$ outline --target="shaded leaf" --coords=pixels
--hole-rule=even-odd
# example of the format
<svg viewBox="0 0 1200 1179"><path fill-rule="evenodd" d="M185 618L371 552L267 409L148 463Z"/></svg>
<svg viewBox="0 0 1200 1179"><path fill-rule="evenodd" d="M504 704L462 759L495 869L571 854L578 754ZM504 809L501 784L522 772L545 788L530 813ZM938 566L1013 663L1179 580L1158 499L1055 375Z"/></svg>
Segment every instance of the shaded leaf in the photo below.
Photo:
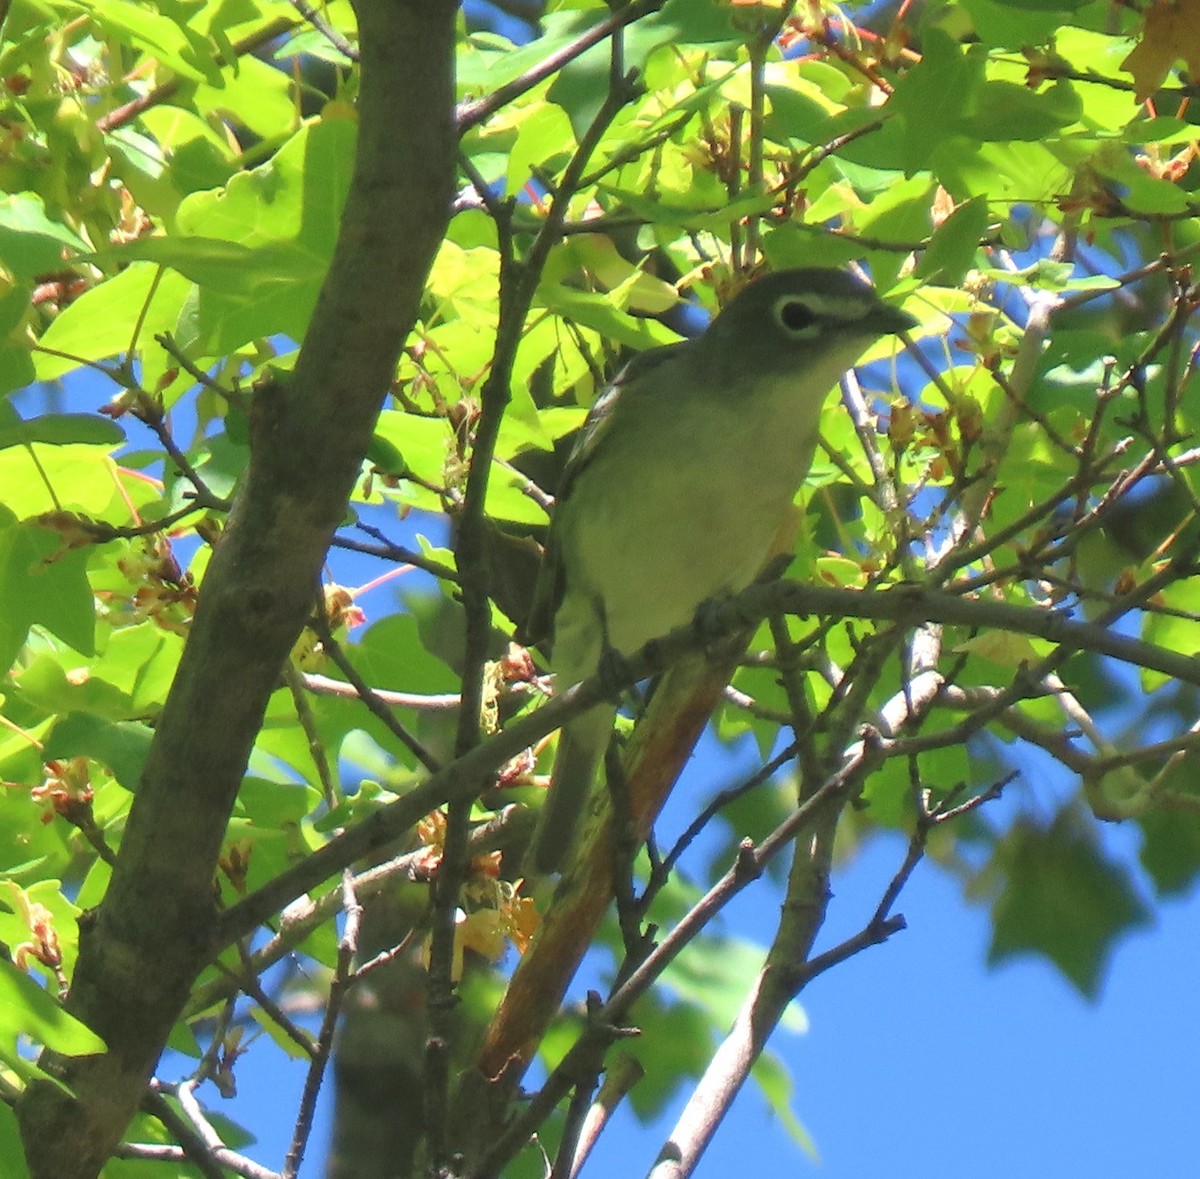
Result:
<svg viewBox="0 0 1200 1179"><path fill-rule="evenodd" d="M17 1120L12 1108L7 1102L0 1102L0 1158L4 1158L6 1168L10 1168L10 1179L30 1179Z"/></svg>
<svg viewBox="0 0 1200 1179"><path fill-rule="evenodd" d="M1148 922L1149 914L1131 884L1128 873L1104 855L1093 830L1073 807L1063 807L1050 826L1044 828L1022 819L999 842L993 867L1003 876L1003 887L992 908L993 936L987 959L992 965L1024 952L1047 957L1085 996L1096 997L1107 960L1119 935Z"/></svg>
<svg viewBox="0 0 1200 1179"><path fill-rule="evenodd" d="M99 716L79 712L67 714L56 723L47 738L45 756L62 759L82 755L106 766L121 785L131 792L136 790L154 732L148 725L135 722L114 722Z"/></svg>

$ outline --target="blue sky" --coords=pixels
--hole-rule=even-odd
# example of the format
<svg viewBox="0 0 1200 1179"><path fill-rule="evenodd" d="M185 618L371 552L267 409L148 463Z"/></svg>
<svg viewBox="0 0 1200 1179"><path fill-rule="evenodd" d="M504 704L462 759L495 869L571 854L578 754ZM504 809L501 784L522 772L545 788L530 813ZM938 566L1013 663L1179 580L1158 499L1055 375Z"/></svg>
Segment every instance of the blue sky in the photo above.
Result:
<svg viewBox="0 0 1200 1179"><path fill-rule="evenodd" d="M707 1179L738 1174L810 1175L817 1179L943 1179L1011 1179L1014 1174L1120 1179L1131 1174L1189 1174L1200 1146L1200 1121L1194 1116L1200 1039L1198 907L1194 897L1159 908L1157 926L1131 935L1119 945L1098 1003L1084 1001L1049 965L1028 958L989 971L984 965L989 932L986 910L964 906L957 885L933 865L923 865L910 883L899 906L910 928L816 980L802 998L811 1025L805 1035L779 1035L773 1043L795 1077L794 1111L812 1134L821 1158L816 1163L801 1153L752 1087L742 1094L698 1171ZM248 1153L268 1166L282 1160L304 1068L264 1039L238 1065L240 1097L227 1111L254 1128L261 1142ZM837 876L827 945L870 910L904 850L898 837L878 840ZM599 1147L590 1174L631 1177L646 1172L683 1098L660 1124L644 1128L620 1117ZM328 1123L322 1115L302 1175L321 1176ZM739 911L739 933L766 935L774 906L758 904L763 929L750 929Z"/></svg>

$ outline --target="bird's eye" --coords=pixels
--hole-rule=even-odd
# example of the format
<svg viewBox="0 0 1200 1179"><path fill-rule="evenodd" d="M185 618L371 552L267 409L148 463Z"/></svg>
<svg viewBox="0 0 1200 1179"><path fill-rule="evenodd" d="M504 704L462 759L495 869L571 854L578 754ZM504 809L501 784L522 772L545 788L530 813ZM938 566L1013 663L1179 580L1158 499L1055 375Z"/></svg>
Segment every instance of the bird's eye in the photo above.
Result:
<svg viewBox="0 0 1200 1179"><path fill-rule="evenodd" d="M797 299L784 299L777 307L777 314L781 325L790 332L798 334L803 333L816 324L818 317L812 309L802 301Z"/></svg>

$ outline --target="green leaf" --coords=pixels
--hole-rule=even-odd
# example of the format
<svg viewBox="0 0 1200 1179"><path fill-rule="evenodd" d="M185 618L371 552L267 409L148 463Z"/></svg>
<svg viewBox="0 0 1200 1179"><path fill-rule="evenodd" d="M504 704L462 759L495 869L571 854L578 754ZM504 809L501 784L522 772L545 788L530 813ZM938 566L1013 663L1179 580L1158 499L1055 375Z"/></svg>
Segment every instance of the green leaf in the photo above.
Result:
<svg viewBox="0 0 1200 1179"><path fill-rule="evenodd" d="M27 1035L40 1044L67 1055L93 1054L106 1051L106 1044L83 1023L71 1016L39 985L7 959L0 957L0 1041L15 1041L20 1035ZM9 1064L14 1060L5 1052Z"/></svg>
<svg viewBox="0 0 1200 1179"><path fill-rule="evenodd" d="M451 429L446 419L426 417L395 410L385 410L379 415L371 445L371 458L387 473L400 474L411 472L426 482L437 486L444 478L451 437ZM398 460L403 465L398 467L390 465Z"/></svg>
<svg viewBox="0 0 1200 1179"><path fill-rule="evenodd" d="M973 26L980 39L990 46L1019 50L1026 45L1040 45L1052 34L1058 31L1063 21L1062 12L1082 6L1087 0L1048 0L1042 8L1031 5L1019 5L1001 0L962 0L962 8L970 15Z"/></svg>
<svg viewBox="0 0 1200 1179"><path fill-rule="evenodd" d="M639 1117L646 1119L660 1112L685 1077L701 1075L715 1038L714 1031L702 1013L686 1004L665 1005L653 994L638 1003L633 1020L643 1028L644 1035L636 1040L626 1041L626 1047L641 1063L645 1071L643 1078L632 1090L630 1098Z"/></svg>
<svg viewBox="0 0 1200 1179"><path fill-rule="evenodd" d="M77 444L97 446L117 447L125 442L124 431L109 418L90 414L63 414L47 413L28 420L21 419L14 408L7 402L0 405L0 449L12 446L39 443L55 446Z"/></svg>
<svg viewBox="0 0 1200 1179"><path fill-rule="evenodd" d="M791 1110L791 1102L795 1087L790 1072L778 1056L768 1051L763 1053L755 1063L752 1074L771 1110L780 1120L792 1141L814 1162L819 1162L819 1156L812 1136Z"/></svg>
<svg viewBox="0 0 1200 1179"><path fill-rule="evenodd" d="M204 355L224 355L253 340L279 333L301 340L336 242L355 150L355 126L347 120L334 118L304 126L263 166L236 174L223 189L193 194L180 204L177 220L184 239L208 239L203 246L163 246L176 264L201 276L189 330L179 332L179 343ZM233 246L223 250L214 240Z"/></svg>
<svg viewBox="0 0 1200 1179"><path fill-rule="evenodd" d="M285 1055L294 1060L310 1060L315 1046L310 1037L307 1050L296 1043L295 1039L276 1021L255 1004L249 1008L250 1016Z"/></svg>
<svg viewBox="0 0 1200 1179"><path fill-rule="evenodd" d="M1032 953L1047 957L1083 994L1095 998L1116 939L1134 927L1148 923L1149 915L1132 886L1127 873L1105 856L1092 829L1073 806L1064 807L1046 829L1022 819L999 841L993 866L1004 882L992 909L993 935L988 955L990 965L1020 954Z"/></svg>
<svg viewBox="0 0 1200 1179"><path fill-rule="evenodd" d="M141 49L184 78L194 81L219 81L220 74L211 43L189 27L187 10L169 0L157 0L157 11L129 0L91 0L89 7L94 17L105 29L133 47Z"/></svg>
<svg viewBox="0 0 1200 1179"><path fill-rule="evenodd" d="M965 50L939 29L930 28L924 37L922 60L900 80L886 108L904 118L903 156L905 171L910 175L926 164L935 149L945 143L947 136L956 133L966 113L973 109L977 92L983 80L984 56L969 48Z"/></svg>
<svg viewBox="0 0 1200 1179"><path fill-rule="evenodd" d="M102 655L88 667L86 676L67 676L61 661L49 653L38 654L22 671L18 685L22 698L46 711L63 714L81 712L115 721L144 717L158 711L162 706L178 663L183 640L178 635L163 630L150 620L139 624L122 627L108 638Z"/></svg>
<svg viewBox="0 0 1200 1179"><path fill-rule="evenodd" d="M247 775L239 789L238 800L241 807L252 820L257 828L267 829L280 828L297 823L312 812L322 799L318 790L295 783L284 783Z"/></svg>
<svg viewBox="0 0 1200 1179"><path fill-rule="evenodd" d="M10 1179L31 1179L26 1160L19 1126L13 1108L6 1102L0 1102L0 1158L4 1158Z"/></svg>
<svg viewBox="0 0 1200 1179"><path fill-rule="evenodd" d="M605 338L640 351L667 343L678 342L678 337L655 321L635 318L621 311L606 294L584 291L563 285L544 283L538 290L539 300L549 309L567 319L601 333Z"/></svg>
<svg viewBox="0 0 1200 1179"><path fill-rule="evenodd" d="M114 722L89 713L73 712L62 716L55 724L46 740L45 757L60 759L82 756L103 764L110 770L118 783L130 792L136 791L153 736L153 729L141 722Z"/></svg>
<svg viewBox="0 0 1200 1179"><path fill-rule="evenodd" d="M0 258L8 269L19 278L32 278L39 274L63 269L64 252L85 252L88 248L86 242L70 229L47 215L42 197L36 193L22 192L0 196Z"/></svg>
<svg viewBox="0 0 1200 1179"><path fill-rule="evenodd" d="M150 261L170 268L197 284L225 293L245 293L253 290L258 279L253 272L257 262L255 249L235 241L197 236L172 235L168 237L142 238L95 255L95 260L104 265L124 267L135 261Z"/></svg>
<svg viewBox="0 0 1200 1179"><path fill-rule="evenodd" d="M652 54L661 47L685 43L709 45L744 42L746 34L738 29L734 8L713 0L668 0L661 10L627 27L624 36L624 63L626 69L643 70ZM568 112L576 138L581 137L594 119L610 89L611 53L605 41L568 63L559 73L546 94L549 100ZM564 15L559 13L544 18L545 25Z"/></svg>
<svg viewBox="0 0 1200 1179"><path fill-rule="evenodd" d="M83 363L102 361L125 354L134 338L134 329L148 303L138 344L143 347L151 343L156 333L175 330L191 284L181 276L163 272L157 265L134 263L119 274L91 289L65 309L46 331L40 342L44 347L65 354L61 357L39 352L35 353L35 367L39 380L52 380Z"/></svg>
<svg viewBox="0 0 1200 1179"><path fill-rule="evenodd" d="M367 628L359 643L351 648L357 669L375 686L426 693L437 693L456 690L458 685L446 665L427 651L422 643L417 621L411 614L393 614L384 617Z"/></svg>
<svg viewBox="0 0 1200 1179"><path fill-rule="evenodd" d="M558 107L541 105L522 109L512 115L517 131L516 140L509 153L506 180L506 195L519 194L540 172L552 170L564 161L573 145L568 121Z"/></svg>
<svg viewBox="0 0 1200 1179"><path fill-rule="evenodd" d="M1166 809L1150 811L1139 819L1143 834L1140 861L1153 880L1159 896L1176 896L1190 888L1200 873L1200 819L1193 813Z"/></svg>
<svg viewBox="0 0 1200 1179"><path fill-rule="evenodd" d="M923 253L916 269L916 276L944 286L957 286L974 263L988 225L988 203L985 197L977 197L960 205L934 232L929 246Z"/></svg>
<svg viewBox="0 0 1200 1179"><path fill-rule="evenodd" d="M187 236L204 236L252 245L283 241L298 241L316 257L328 257L336 240L353 162L356 136L353 122L333 118L306 125L286 142L268 163L234 176L224 188L211 193L197 193L180 204L178 229Z"/></svg>
<svg viewBox="0 0 1200 1179"><path fill-rule="evenodd" d="M1078 120L1082 111L1082 104L1076 91L1068 82L1061 82L1035 93L1027 87L1004 81L989 81L979 89L977 109L961 124L962 131L981 140L1019 140L1036 141L1047 137Z"/></svg>
<svg viewBox="0 0 1200 1179"><path fill-rule="evenodd" d="M5 396L32 383L36 378L36 370L28 348L22 345L12 346L0 345L0 396Z"/></svg>
<svg viewBox="0 0 1200 1179"><path fill-rule="evenodd" d="M38 621L83 654L92 654L95 623L93 599L86 575L87 553L79 550L61 553L58 535L32 524L18 523L0 532L0 666L10 667L31 626Z"/></svg>
<svg viewBox="0 0 1200 1179"><path fill-rule="evenodd" d="M295 129L297 114L290 75L255 56L242 54L235 70L223 72L210 84L203 84L196 88L195 98L197 113L219 127L223 121L231 119L263 139L279 139L282 134Z"/></svg>
<svg viewBox="0 0 1200 1179"><path fill-rule="evenodd" d="M747 980L754 978L761 969L765 958L765 950L761 947L739 939L727 937L707 937L699 939L704 952L680 956L664 970L663 981L692 1004L706 1011L714 1027L725 1028L734 1022L745 1000ZM798 1002L793 1001L785 1011L780 1023L783 1029L798 1034L808 1030L807 1016Z"/></svg>
<svg viewBox="0 0 1200 1179"><path fill-rule="evenodd" d="M1066 13L1075 11L1085 6L1091 0L997 0L998 7L1009 8L1021 13L1026 12Z"/></svg>
<svg viewBox="0 0 1200 1179"><path fill-rule="evenodd" d="M728 201L723 192L706 193L702 185L697 184L678 194L678 201L674 201L661 194L657 196L641 194L613 186L602 186L602 191L616 201L624 209L642 216L650 223L699 230L719 231L746 216L765 213L772 208L775 198L770 194L752 193L744 195L734 201Z"/></svg>

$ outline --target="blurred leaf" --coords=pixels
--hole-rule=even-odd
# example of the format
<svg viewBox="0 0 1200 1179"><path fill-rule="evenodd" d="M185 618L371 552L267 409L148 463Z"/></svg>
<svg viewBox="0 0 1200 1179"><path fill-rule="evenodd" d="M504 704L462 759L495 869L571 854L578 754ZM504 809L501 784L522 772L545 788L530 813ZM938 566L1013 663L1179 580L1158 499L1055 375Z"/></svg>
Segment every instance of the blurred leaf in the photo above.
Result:
<svg viewBox="0 0 1200 1179"><path fill-rule="evenodd" d="M975 108L977 91L983 80L984 56L970 47L963 49L941 30L930 28L924 39L921 63L907 72L896 88L887 106L904 119L903 155L905 171L910 176L927 161L934 150L945 143L948 135L956 131L965 113Z"/></svg>
<svg viewBox="0 0 1200 1179"><path fill-rule="evenodd" d="M1002 888L992 908L993 935L987 961L994 965L1018 954L1033 953L1049 959L1083 994L1095 999L1117 937L1150 921L1150 915L1132 887L1127 873L1104 854L1093 832L1074 807L1067 806L1046 829L1021 819L999 840L989 872L998 874Z"/></svg>
<svg viewBox="0 0 1200 1179"><path fill-rule="evenodd" d="M734 1021L744 1002L748 984L761 970L766 957L762 947L732 937L705 937L699 940L698 953L682 955L675 959L663 974L663 982L685 999L705 1012L714 1033L723 1033ZM798 1002L793 1002L787 1009L781 1021L781 1028L794 1033L807 1031L807 1017Z"/></svg>
<svg viewBox="0 0 1200 1179"><path fill-rule="evenodd" d="M11 1168L10 1179L30 1179L19 1128L14 1111L9 1103L0 1101L0 1157L5 1158L6 1166Z"/></svg>
<svg viewBox="0 0 1200 1179"><path fill-rule="evenodd" d="M161 61L181 77L195 81L216 80L219 74L210 43L190 28L185 14L186 7L168 0L158 0L157 11L145 5L124 0L91 0L90 11L102 28Z"/></svg>
<svg viewBox="0 0 1200 1179"><path fill-rule="evenodd" d="M664 1005L652 994L636 1004L633 1021L643 1028L643 1036L625 1045L645 1069L643 1079L631 1091L632 1107L643 1121L659 1114L686 1078L700 1076L706 1064L713 1040L712 1028L702 1014L686 1004Z"/></svg>
<svg viewBox="0 0 1200 1179"><path fill-rule="evenodd" d="M1146 10L1143 28L1139 42L1123 61L1121 68L1133 76L1136 86L1136 101L1143 104L1162 85L1172 65L1179 60L1185 61L1190 77L1200 76L1200 4L1195 0L1173 0L1173 3L1154 3Z"/></svg>
<svg viewBox="0 0 1200 1179"><path fill-rule="evenodd" d="M815 1142L811 1135L793 1112L792 1103L795 1088L791 1075L779 1057L770 1052L764 1052L755 1063L752 1074L771 1110L780 1120L792 1140L808 1157L814 1164L820 1162Z"/></svg>
<svg viewBox="0 0 1200 1179"><path fill-rule="evenodd" d="M973 265L988 223L988 207L985 198L977 197L962 204L934 231L929 245L922 254L916 270L917 275L931 282L952 286L959 284L968 270Z"/></svg>
<svg viewBox="0 0 1200 1179"><path fill-rule="evenodd" d="M1137 819L1144 835L1139 859L1153 881L1157 892L1162 897L1178 896L1189 889L1200 874L1200 818L1191 813L1165 809L1154 809Z"/></svg>

